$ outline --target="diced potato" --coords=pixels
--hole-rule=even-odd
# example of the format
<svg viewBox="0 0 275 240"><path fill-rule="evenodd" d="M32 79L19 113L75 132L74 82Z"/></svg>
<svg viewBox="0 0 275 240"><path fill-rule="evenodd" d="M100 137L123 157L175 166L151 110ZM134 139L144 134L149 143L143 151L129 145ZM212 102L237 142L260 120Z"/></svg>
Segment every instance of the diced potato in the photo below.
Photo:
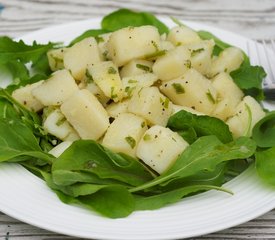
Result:
<svg viewBox="0 0 275 240"><path fill-rule="evenodd" d="M38 112L36 111L40 111L44 106L40 101L33 96L32 91L34 89L39 86L44 82L42 81L41 81L31 84L25 86L15 90L12 94L12 97L22 105L26 107L28 110Z"/></svg>
<svg viewBox="0 0 275 240"><path fill-rule="evenodd" d="M127 97L131 97L133 94L134 90L136 90L145 87L149 87L153 85L158 79L156 75L152 73L143 73L145 74L137 75L135 76L122 78L122 82L124 91L124 95Z"/></svg>
<svg viewBox="0 0 275 240"><path fill-rule="evenodd" d="M120 101L123 97L123 88L119 73L117 68L112 61L105 61L107 62L103 62L89 66L88 71L89 73L92 77L97 86L103 91L104 95L110 98L114 101L116 102Z"/></svg>
<svg viewBox="0 0 275 240"><path fill-rule="evenodd" d="M145 131L148 129L146 123L145 119L131 113L122 113L112 122L105 135L103 139L102 144L106 147L116 152L121 152L129 155L136 158L136 149L137 145Z"/></svg>
<svg viewBox="0 0 275 240"><path fill-rule="evenodd" d="M53 73L50 77L50 78L45 81L37 87L32 90L32 93L35 98L39 100L42 104L46 106L55 105L60 105L69 97L76 91L78 90L78 87L74 79L71 75L68 70L64 69L65 70L60 70Z"/></svg>
<svg viewBox="0 0 275 240"><path fill-rule="evenodd" d="M89 90L92 94L96 96L100 103L104 106L106 106L107 102L111 99L109 97L105 96L104 92L95 84L97 83L92 82L90 83L88 83L85 87L85 89Z"/></svg>
<svg viewBox="0 0 275 240"><path fill-rule="evenodd" d="M127 77L134 76L146 73L151 73L152 71L153 62L145 60L140 60L136 59L131 61L121 68L120 74L122 78Z"/></svg>
<svg viewBox="0 0 275 240"><path fill-rule="evenodd" d="M173 103L184 106L192 108L197 111L210 115L214 109L216 105L217 94L211 82L200 73L194 69L190 69L180 77L170 81L162 83L160 87L161 92L163 92Z"/></svg>
<svg viewBox="0 0 275 240"><path fill-rule="evenodd" d="M45 131L53 135L62 140L65 140L70 134L75 133L75 131L66 119L65 117L60 110L61 109L56 109L51 112L50 112L43 123L43 127Z"/></svg>
<svg viewBox="0 0 275 240"><path fill-rule="evenodd" d="M48 51L47 54L49 65L52 71L55 71L60 70L64 68L64 54L67 48L60 48L58 49L53 49Z"/></svg>
<svg viewBox="0 0 275 240"><path fill-rule="evenodd" d="M68 148L71 146L72 142L70 141L65 141L63 142L62 142L53 148L49 151L49 154L51 154L57 158Z"/></svg>
<svg viewBox="0 0 275 240"><path fill-rule="evenodd" d="M137 58L141 58L159 51L160 47L160 36L158 31L156 27L152 26L142 26L138 27L129 27L121 29L112 33L108 42L108 50L111 58L117 66L122 66L132 60Z"/></svg>
<svg viewBox="0 0 275 240"><path fill-rule="evenodd" d="M218 57L213 60L212 65L211 72L211 76L215 76L217 74L221 72L224 72L229 73L239 68L242 63L244 59L244 57L243 52L238 48L234 47L231 47L227 48L220 53Z"/></svg>
<svg viewBox="0 0 275 240"><path fill-rule="evenodd" d="M109 117L106 111L95 96L87 90L83 89L77 91L61 105L61 110L67 119L77 132L82 139L91 139L96 140L100 138L104 134L107 129L109 125Z"/></svg>
<svg viewBox="0 0 275 240"><path fill-rule="evenodd" d="M162 40L161 42L160 40L160 50L164 50L168 51L173 49L176 47L169 41Z"/></svg>
<svg viewBox="0 0 275 240"><path fill-rule="evenodd" d="M98 45L99 51L101 55L101 59L103 59L105 61L109 60L110 58L109 56L107 44L112 33L107 33L105 34L99 35L96 39L98 43Z"/></svg>
<svg viewBox="0 0 275 240"><path fill-rule="evenodd" d="M185 47L189 49L191 53L191 66L198 71L204 75L209 75L211 68L211 61L213 49L215 45L215 42L212 40L205 40L198 43L196 43L185 45Z"/></svg>
<svg viewBox="0 0 275 240"><path fill-rule="evenodd" d="M167 37L167 40L171 42L176 46L188 44L192 43L196 43L200 41L202 41L201 40L198 34L193 30L187 27L183 26L177 26L173 28L172 28L169 33Z"/></svg>
<svg viewBox="0 0 275 240"><path fill-rule="evenodd" d="M109 105L106 107L106 111L107 111L110 117L115 118L119 115L123 113L126 113L128 110L129 99L126 99L121 102L115 103L114 102Z"/></svg>
<svg viewBox="0 0 275 240"><path fill-rule="evenodd" d="M191 67L191 63L190 59L191 55L189 50L183 46L179 46L172 50L167 52L166 54L158 58L155 62L153 66L153 71L158 77L160 79L164 81L170 80L179 77Z"/></svg>
<svg viewBox="0 0 275 240"><path fill-rule="evenodd" d="M162 126L166 126L168 120L172 113L172 104L169 99L164 96L164 95L160 93L157 87L146 87L139 90L135 91L132 97L129 102L128 107L128 111L132 113L136 114L146 119L151 126L157 124Z"/></svg>
<svg viewBox="0 0 275 240"><path fill-rule="evenodd" d="M91 37L90 37L76 43L71 47L67 49L64 55L64 67L70 71L73 77L77 80L82 80L85 74L87 66L89 65L97 63L101 61L101 59L98 47L95 38Z"/></svg>
<svg viewBox="0 0 275 240"><path fill-rule="evenodd" d="M139 158L158 173L161 174L167 170L175 161L185 149L189 144L180 136L175 132L174 132L168 128L156 125L147 130L138 144L136 153Z"/></svg>
<svg viewBox="0 0 275 240"><path fill-rule="evenodd" d="M68 141L73 142L80 139L80 137L76 131L72 132L64 139L64 141Z"/></svg>
<svg viewBox="0 0 275 240"><path fill-rule="evenodd" d="M244 95L240 88L237 86L229 74L225 73L220 73L212 80L212 84L215 89L216 89L218 97L218 100L217 105L212 115L223 120L227 120L226 119L234 114L236 107L241 101Z"/></svg>
<svg viewBox="0 0 275 240"><path fill-rule="evenodd" d="M200 112L197 111L192 108L179 105L172 104L173 111L173 115L174 114L182 110L184 110L193 114L198 115L205 115L204 113Z"/></svg>
<svg viewBox="0 0 275 240"><path fill-rule="evenodd" d="M255 99L250 96L247 96L243 98L243 99L238 105L236 108L235 115L226 121L226 122L229 126L230 130L235 138L242 136L245 136L250 137L252 134L252 130L256 123L265 116L265 113L260 105Z"/></svg>

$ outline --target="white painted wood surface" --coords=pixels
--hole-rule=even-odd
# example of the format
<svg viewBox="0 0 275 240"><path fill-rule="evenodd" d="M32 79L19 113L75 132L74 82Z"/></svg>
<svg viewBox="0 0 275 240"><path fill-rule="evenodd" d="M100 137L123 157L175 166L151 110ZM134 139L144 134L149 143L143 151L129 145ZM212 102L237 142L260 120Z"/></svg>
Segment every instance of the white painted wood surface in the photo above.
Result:
<svg viewBox="0 0 275 240"><path fill-rule="evenodd" d="M16 37L35 30L53 25L85 19L98 16L102 16L118 8L129 8L137 10L149 11L155 14L166 16L173 16L182 19L195 21L232 31L254 39L275 39L275 0L154 0L66 0L0 0L0 35L5 35ZM242 225L216 233L195 238L196 239L275 239L275 210L274 210L256 219ZM0 239L25 240L36 240L77 239L54 233L25 224L0 212Z"/></svg>

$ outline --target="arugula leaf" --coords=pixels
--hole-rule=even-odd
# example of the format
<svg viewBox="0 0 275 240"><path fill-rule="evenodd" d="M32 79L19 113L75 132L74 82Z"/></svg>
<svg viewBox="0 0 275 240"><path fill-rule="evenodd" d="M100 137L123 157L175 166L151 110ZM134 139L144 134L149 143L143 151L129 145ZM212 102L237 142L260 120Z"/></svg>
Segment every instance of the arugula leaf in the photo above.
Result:
<svg viewBox="0 0 275 240"><path fill-rule="evenodd" d="M256 160L256 169L258 174L263 181L274 186L275 186L275 177L274 179L275 173L275 147L272 147L267 150L263 151L260 151L256 152L255 156Z"/></svg>
<svg viewBox="0 0 275 240"><path fill-rule="evenodd" d="M223 191L232 194L232 192L220 187L208 185L191 185L193 186L189 186L162 193L150 196L146 196L134 195L135 199L135 210L153 210L158 209L168 204L174 203L178 201L184 197L190 195L190 194L214 189L219 191Z"/></svg>
<svg viewBox="0 0 275 240"><path fill-rule="evenodd" d="M175 131L180 131L180 135L190 143L192 143L195 135L198 137L202 136L211 135L215 135L220 140L224 143L227 143L233 140L232 135L227 124L226 124L220 119L208 116L199 116L191 113L184 110L181 110L169 118L167 126ZM196 134L192 131L194 130Z"/></svg>
<svg viewBox="0 0 275 240"><path fill-rule="evenodd" d="M265 117L263 118L258 122L257 122L252 131L252 137L255 141L257 144L257 146L265 148L268 147L274 147L275 145L275 111L270 111L272 112L267 113Z"/></svg>
<svg viewBox="0 0 275 240"><path fill-rule="evenodd" d="M120 9L116 11L115 11L104 17L101 23L102 29L106 30L107 31L115 31L120 29L123 28L131 26L136 27L146 25L150 25L154 26L158 28L160 34L167 33L168 33L169 30L167 26L159 20L153 15L147 12L135 12L131 10L127 9Z"/></svg>
<svg viewBox="0 0 275 240"><path fill-rule="evenodd" d="M83 171L90 172L96 174L99 178L104 179L112 179L120 181L135 186L145 183L147 181L152 179L151 175L137 160L125 155L121 154L117 154L110 151L94 141L90 140L80 140L73 143L54 163L52 167L53 176L56 170L66 170L74 172Z"/></svg>
<svg viewBox="0 0 275 240"><path fill-rule="evenodd" d="M187 148L170 168L160 176L149 182L137 187L132 188L130 191L135 192L143 190L158 185L165 185L174 180L186 177L191 176L203 170L213 171L217 165L223 162L232 160L237 159L242 159L247 158L254 154L256 149L256 145L254 141L246 137L242 137L234 141L227 144L222 144L216 136L205 136L200 138L194 143Z"/></svg>

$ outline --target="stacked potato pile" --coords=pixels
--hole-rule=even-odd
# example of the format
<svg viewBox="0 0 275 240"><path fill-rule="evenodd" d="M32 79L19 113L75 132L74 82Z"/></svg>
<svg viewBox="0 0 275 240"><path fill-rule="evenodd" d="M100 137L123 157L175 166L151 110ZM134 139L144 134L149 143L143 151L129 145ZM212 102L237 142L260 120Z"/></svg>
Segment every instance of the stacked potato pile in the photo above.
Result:
<svg viewBox="0 0 275 240"><path fill-rule="evenodd" d="M115 152L122 152L142 160L153 169L159 173L164 172L176 159L189 144L180 136L166 127L169 117L176 112L182 109L198 115L209 115L219 118L227 123L235 138L243 135L250 136L252 127L265 115L261 107L252 97L245 96L228 74L232 71L238 69L244 59L242 51L234 47L227 48L217 57L212 56L213 49L215 44L213 40L201 40L197 33L189 28L182 26L172 28L168 35L160 35L154 26L143 26L141 27L130 27L96 37L89 37L77 43L70 47L51 50L48 54L49 64L54 73L46 80L28 85L13 92L13 97L28 108L34 111L43 111L44 130L65 142L53 149L52 154L60 154L73 141L80 139L94 139Z"/></svg>

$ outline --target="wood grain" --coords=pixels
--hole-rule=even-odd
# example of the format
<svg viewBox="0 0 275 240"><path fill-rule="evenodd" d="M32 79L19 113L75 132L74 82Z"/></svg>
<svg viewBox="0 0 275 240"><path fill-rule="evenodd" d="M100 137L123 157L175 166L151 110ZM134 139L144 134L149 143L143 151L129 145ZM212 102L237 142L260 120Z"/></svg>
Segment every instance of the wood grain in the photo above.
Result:
<svg viewBox="0 0 275 240"><path fill-rule="evenodd" d="M13 37L17 37L29 32L53 25L91 18L104 15L118 8L130 8L136 10L150 11L161 16L173 16L184 20L190 20L218 27L235 32L250 38L259 39L275 39L275 0L202 0L159 0L155 1L141 0L32 0L0 0L0 35L8 35ZM198 240L203 239L275 239L275 209L263 216L244 224L219 232L199 237L193 238ZM23 223L8 216L0 212L0 239L25 240L45 240L78 239L71 237L57 234Z"/></svg>

